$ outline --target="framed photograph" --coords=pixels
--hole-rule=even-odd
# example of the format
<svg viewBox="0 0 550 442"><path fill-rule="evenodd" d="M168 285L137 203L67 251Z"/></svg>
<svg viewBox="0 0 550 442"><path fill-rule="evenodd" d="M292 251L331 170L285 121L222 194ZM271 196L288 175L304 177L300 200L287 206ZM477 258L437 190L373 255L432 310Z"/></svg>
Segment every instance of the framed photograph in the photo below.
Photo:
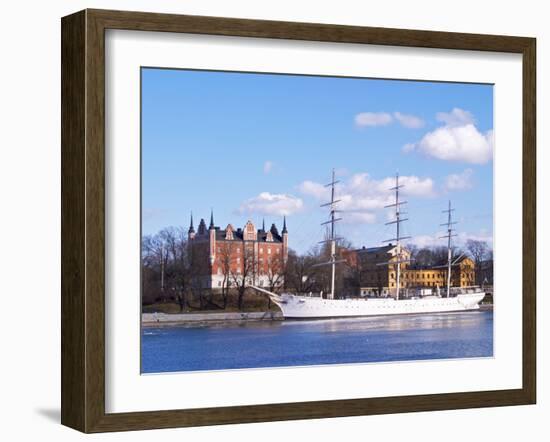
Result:
<svg viewBox="0 0 550 442"><path fill-rule="evenodd" d="M87 10L62 18L62 423L84 432L98 432L531 404L536 401L536 277L535 38L98 10Z"/></svg>

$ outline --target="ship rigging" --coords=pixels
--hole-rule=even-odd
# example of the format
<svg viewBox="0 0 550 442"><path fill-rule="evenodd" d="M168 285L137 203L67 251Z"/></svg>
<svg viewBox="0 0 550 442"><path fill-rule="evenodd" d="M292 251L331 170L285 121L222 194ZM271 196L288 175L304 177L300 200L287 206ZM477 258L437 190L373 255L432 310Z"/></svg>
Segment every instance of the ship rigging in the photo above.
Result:
<svg viewBox="0 0 550 442"><path fill-rule="evenodd" d="M452 253L452 237L456 236L452 226L457 223L452 220L453 209L450 203L446 211L448 218L446 235L448 251L447 258L447 288L445 297L431 294L426 296L422 294L412 297L400 297L401 275L401 265L411 260L403 257L402 241L411 237L402 236L401 224L409 219L401 217L406 214L400 208L408 202L400 200L400 189L404 187L399 181L399 174L395 178L395 185L390 190L395 192L395 202L385 207L395 209L395 218L386 224L396 226L396 237L385 241L391 244L394 240L396 245L391 251L392 257L379 265L395 266L396 274L396 284L395 297L357 298L337 297L335 291L336 264L346 261L337 258L336 247L335 223L342 219L336 216L338 212L336 205L339 201L335 196L335 186L338 182L333 168L331 182L325 186L331 188L331 200L321 206L329 208L329 220L321 224L329 226L328 237L322 242L330 245L329 261L315 265L331 265L330 291L325 297L288 293L279 294L254 286L250 287L269 296L272 301L280 307L285 318L303 319L308 318L327 318L384 315L416 314L472 310L479 309L479 304L486 294L477 287L462 289L455 296L451 296L451 273L453 264Z"/></svg>

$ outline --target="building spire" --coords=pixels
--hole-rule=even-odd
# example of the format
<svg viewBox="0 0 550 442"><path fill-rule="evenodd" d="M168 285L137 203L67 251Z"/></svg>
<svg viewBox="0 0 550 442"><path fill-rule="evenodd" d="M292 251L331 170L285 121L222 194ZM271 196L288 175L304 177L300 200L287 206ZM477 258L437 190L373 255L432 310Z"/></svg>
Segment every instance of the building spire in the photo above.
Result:
<svg viewBox="0 0 550 442"><path fill-rule="evenodd" d="M213 229L215 228L214 223L213 213L213 209L211 209L211 215L209 229Z"/></svg>
<svg viewBox="0 0 550 442"><path fill-rule="evenodd" d="M265 218L266 217L262 218L262 231L265 232Z"/></svg>
<svg viewBox="0 0 550 442"><path fill-rule="evenodd" d="M192 212L191 211L190 220L190 226L188 232L189 233L194 233L193 218Z"/></svg>
<svg viewBox="0 0 550 442"><path fill-rule="evenodd" d="M283 234L288 233L286 225L286 216L284 216L283 223L282 235Z"/></svg>

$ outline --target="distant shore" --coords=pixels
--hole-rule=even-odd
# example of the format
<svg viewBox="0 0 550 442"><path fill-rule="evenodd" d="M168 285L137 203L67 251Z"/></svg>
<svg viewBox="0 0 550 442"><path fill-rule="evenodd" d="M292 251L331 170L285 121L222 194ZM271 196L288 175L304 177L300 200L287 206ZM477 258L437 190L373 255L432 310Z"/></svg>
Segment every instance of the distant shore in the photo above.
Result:
<svg viewBox="0 0 550 442"><path fill-rule="evenodd" d="M210 313L185 313L177 314L155 313L142 313L142 326L147 327L157 327L161 325L179 325L190 324L197 325L203 323L209 323L207 324L244 321L280 321L285 319L280 311L269 311L267 312L232 312Z"/></svg>

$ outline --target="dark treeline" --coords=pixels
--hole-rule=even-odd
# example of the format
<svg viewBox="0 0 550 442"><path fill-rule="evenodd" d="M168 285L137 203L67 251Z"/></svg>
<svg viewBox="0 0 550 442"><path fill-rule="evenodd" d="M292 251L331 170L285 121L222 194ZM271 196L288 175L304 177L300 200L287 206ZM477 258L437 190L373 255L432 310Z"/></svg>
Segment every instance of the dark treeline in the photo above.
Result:
<svg viewBox="0 0 550 442"><path fill-rule="evenodd" d="M170 312L201 310L267 310L273 307L267 296L247 287L241 276L227 274L227 282L220 288L209 289L196 282L198 275L205 275L207 269L198 267L196 262L191 262L189 255L186 230L179 227L170 227L162 230L155 235L146 235L142 241L142 302L146 311L148 306L171 306ZM328 293L330 289L330 266L318 265L329 261L330 252L327 246L318 246L301 255L290 249L285 266L277 267L276 272L280 276L267 289L277 292L287 290L296 293ZM346 296L356 296L361 286L363 277L360 265L351 265L346 262L338 265L335 284L336 293ZM483 270L484 264L492 260L492 251L486 242L469 240L463 249L456 248L453 252L454 258L464 253L473 259L476 267L476 283L487 282L487 277ZM413 265L430 266L444 262L447 258L447 247L420 248L409 244ZM353 245L345 240L340 240L337 245L337 254L351 250ZM255 271L252 266L246 273L251 276ZM208 262L205 258L200 262Z"/></svg>
<svg viewBox="0 0 550 442"><path fill-rule="evenodd" d="M476 276L475 285L492 284L493 250L486 241L468 239L463 247L453 247L453 260L463 255L471 258L474 262ZM411 253L411 259L413 265L429 267L443 263L447 261L448 248L443 246L433 247L426 247L420 248L415 245L408 245L407 248Z"/></svg>

